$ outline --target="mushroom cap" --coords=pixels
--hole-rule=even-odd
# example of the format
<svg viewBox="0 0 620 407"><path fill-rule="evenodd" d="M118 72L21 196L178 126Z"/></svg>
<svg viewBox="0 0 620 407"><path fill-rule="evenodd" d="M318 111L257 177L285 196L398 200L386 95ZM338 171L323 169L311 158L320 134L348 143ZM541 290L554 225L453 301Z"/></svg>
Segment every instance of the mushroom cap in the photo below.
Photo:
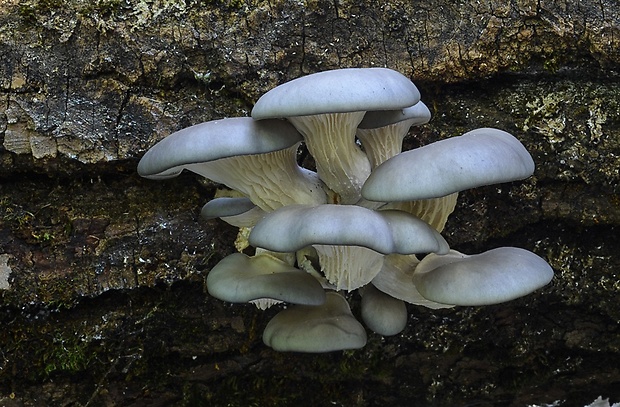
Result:
<svg viewBox="0 0 620 407"><path fill-rule="evenodd" d="M234 216L242 214L251 210L257 206L248 198L242 197L219 197L221 198L216 198L206 203L201 210L201 217L207 220L216 218Z"/></svg>
<svg viewBox="0 0 620 407"><path fill-rule="evenodd" d="M396 71L385 68L346 68L315 73L292 80L276 87L261 96L254 106L251 114L254 119L263 119L302 116L329 113L342 113L358 111L381 110L392 110L414 105L421 99L418 89L407 77Z"/></svg>
<svg viewBox="0 0 620 407"><path fill-rule="evenodd" d="M365 129L370 129L383 127L407 120L411 121L410 127L424 124L429 122L431 118L431 113L427 106L422 101L418 101L415 105L401 109L395 110L368 111L358 126L358 128Z"/></svg>
<svg viewBox="0 0 620 407"><path fill-rule="evenodd" d="M530 251L513 247L502 247L478 254L470 256L451 250L449 254L440 256L432 254L427 255L418 265L413 276L413 282L421 294L427 299L445 304L473 306L502 303L528 294L550 282L553 276L553 270L545 260Z"/></svg>
<svg viewBox="0 0 620 407"><path fill-rule="evenodd" d="M207 286L209 294L221 300L231 302L247 302L263 298L269 298L296 304L319 305L325 301L325 293L321 285L314 277L279 260L269 255L261 255L250 257L240 253L235 253L223 258L207 275Z"/></svg>
<svg viewBox="0 0 620 407"><path fill-rule="evenodd" d="M215 218L219 218L223 221L233 226L240 228L251 228L264 216L266 212L254 204L250 199L243 197L220 197L212 200L206 203L201 210L201 217L206 220Z"/></svg>
<svg viewBox="0 0 620 407"><path fill-rule="evenodd" d="M385 256L380 272L375 276L371 282L377 289L395 298L414 305L422 306L433 309L450 308L455 305L443 304L431 301L421 295L413 282L412 276L419 261L414 255L408 255L392 254Z"/></svg>
<svg viewBox="0 0 620 407"><path fill-rule="evenodd" d="M171 134L160 141L147 151L138 164L138 173L143 177L155 179L163 179L177 176L186 167L196 164L234 156L266 153L281 150L292 146L301 141L302 137L290 123L281 120L255 121L247 117L238 117L211 121L194 125Z"/></svg>
<svg viewBox="0 0 620 407"><path fill-rule="evenodd" d="M535 165L530 155L525 148L515 137L501 130L490 128L480 128L456 137L443 140L396 155L378 166L367 179L362 189L362 196L368 200L385 202L415 200L441 197L456 192L475 187L518 180L529 177L534 171Z"/></svg>
<svg viewBox="0 0 620 407"><path fill-rule="evenodd" d="M290 307L277 314L267 325L263 334L263 342L277 351L286 351L318 353L361 348L366 344L367 337L364 328L354 317L345 298L335 292L327 292L325 301L322 305L316 306L299 305Z"/></svg>
<svg viewBox="0 0 620 407"><path fill-rule="evenodd" d="M428 224L412 215L401 211L374 211L360 206L326 204L317 206L303 205L291 205L280 208L268 214L256 224L249 236L250 245L280 252L294 252L310 245L349 245L366 247L383 254L396 253L407 254L429 252L447 253L449 247L441 235Z"/></svg>
<svg viewBox="0 0 620 407"><path fill-rule="evenodd" d="M407 323L407 311L405 303L401 300L393 297L377 289L371 284L365 286L362 294L361 307L361 315L364 322L369 328L380 335L389 336L395 335L401 332L405 327Z"/></svg>

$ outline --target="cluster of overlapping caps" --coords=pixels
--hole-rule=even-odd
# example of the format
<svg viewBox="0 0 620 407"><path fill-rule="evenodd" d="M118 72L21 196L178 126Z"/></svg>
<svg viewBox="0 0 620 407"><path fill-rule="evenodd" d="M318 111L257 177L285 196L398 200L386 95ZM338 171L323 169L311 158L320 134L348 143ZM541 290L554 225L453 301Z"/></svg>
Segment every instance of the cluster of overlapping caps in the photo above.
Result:
<svg viewBox="0 0 620 407"><path fill-rule="evenodd" d="M202 208L204 218L218 217L241 229L236 243L239 252L228 256L210 271L206 280L210 295L228 302L255 302L261 309L281 301L289 304L266 325L262 341L279 351L323 352L364 347L367 339L364 327L353 315L343 292L358 290L361 295L361 316L366 326L380 335L395 335L404 329L408 318L405 302L432 308L502 303L529 293L547 284L554 274L550 266L536 254L515 247L503 247L470 256L451 250L440 233L454 208L458 192L468 188L523 179L534 173L534 161L521 143L511 135L498 129L482 128L402 153L402 142L411 127L429 122L431 115L414 84L401 73L386 68L354 68L321 72L286 82L263 95L254 106L250 117L230 118L202 123L173 133L152 147L141 160L137 169L142 176L155 179L174 177L185 168L239 192L239 197L215 198ZM317 171L301 168L296 159L302 141L314 159ZM253 256L244 255L250 245L256 248Z"/></svg>

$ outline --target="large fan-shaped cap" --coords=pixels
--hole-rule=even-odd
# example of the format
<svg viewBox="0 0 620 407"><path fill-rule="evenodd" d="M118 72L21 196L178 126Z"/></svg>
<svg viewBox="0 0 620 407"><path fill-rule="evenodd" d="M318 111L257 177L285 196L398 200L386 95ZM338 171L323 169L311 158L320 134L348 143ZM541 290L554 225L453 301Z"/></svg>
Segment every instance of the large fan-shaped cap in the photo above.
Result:
<svg viewBox="0 0 620 407"><path fill-rule="evenodd" d="M481 128L467 133L461 136L443 140L399 154L389 159L375 169L362 187L362 196L368 200L385 202L415 200L441 197L456 192L475 187L524 179L532 175L535 166L531 157L525 148L515 137L501 130L489 128Z"/></svg>
<svg viewBox="0 0 620 407"><path fill-rule="evenodd" d="M280 252L294 252L310 245L349 245L366 247L383 254L398 253L406 254L428 252L446 253L449 247L441 235L428 224L412 215L401 211L376 211L353 205L338 205L327 204L318 206L302 205L292 205L284 207L266 215L253 229L248 240L254 246Z"/></svg>
<svg viewBox="0 0 620 407"><path fill-rule="evenodd" d="M433 254L426 256L418 265L413 276L413 282L421 294L427 299L445 304L464 305L474 306L501 303L526 295L550 282L553 276L553 271L547 262L535 254L523 249L512 247L502 247L479 254L468 256L453 250L449 254L440 256Z"/></svg>
<svg viewBox="0 0 620 407"><path fill-rule="evenodd" d="M296 161L296 153L302 137L291 124L280 120L255 121L250 118L231 118L203 123L178 131L160 141L145 154L138 165L139 174L148 178L163 179L177 176L183 169L187 169L214 181L224 184L246 196L255 204L264 210L272 210L278 207L294 203L324 203L327 199L323 186L316 173L300 168Z"/></svg>
<svg viewBox="0 0 620 407"><path fill-rule="evenodd" d="M416 104L420 99L419 91L409 79L397 71L385 68L347 68L320 72L298 78L280 85L261 96L254 106L251 114L254 119L278 118L311 115L327 113L340 113L360 111L401 109Z"/></svg>
<svg viewBox="0 0 620 407"><path fill-rule="evenodd" d="M143 177L159 179L177 176L185 168L192 165L234 156L266 153L281 150L292 146L301 141L302 137L290 123L279 120L262 121L258 122L246 117L239 117L210 121L185 128L166 137L153 146L141 159L138 166L138 173Z"/></svg>

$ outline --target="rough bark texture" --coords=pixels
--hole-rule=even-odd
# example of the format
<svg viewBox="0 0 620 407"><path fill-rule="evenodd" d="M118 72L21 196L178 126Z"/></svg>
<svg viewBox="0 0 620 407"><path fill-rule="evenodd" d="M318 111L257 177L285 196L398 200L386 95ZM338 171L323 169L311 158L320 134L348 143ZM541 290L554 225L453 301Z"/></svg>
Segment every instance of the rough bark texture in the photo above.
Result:
<svg viewBox="0 0 620 407"><path fill-rule="evenodd" d="M560 405L585 405L601 395L620 402L620 316L619 293L620 157L620 4L616 1L513 1L347 2L108 0L1 0L0 5L0 361L0 404L11 406L78 405L397 405L495 405L522 406L568 400ZM372 333L364 350L321 355L277 354L261 344L262 328L276 311L259 312L251 306L230 306L207 296L203 281L209 269L232 250L236 231L220 222L198 220L199 208L213 195L215 186L188 175L167 182L144 181L135 174L136 161L146 149L173 130L216 118L247 115L258 95L287 80L319 70L357 66L388 66L413 78L435 118L406 142L409 148L483 126L501 127L515 134L530 149L538 167L534 177L522 182L464 192L444 234L453 248L474 253L501 245L521 246L547 258L557 273L551 285L523 299L496 306L433 311L411 307L409 325L403 334L386 339Z"/></svg>

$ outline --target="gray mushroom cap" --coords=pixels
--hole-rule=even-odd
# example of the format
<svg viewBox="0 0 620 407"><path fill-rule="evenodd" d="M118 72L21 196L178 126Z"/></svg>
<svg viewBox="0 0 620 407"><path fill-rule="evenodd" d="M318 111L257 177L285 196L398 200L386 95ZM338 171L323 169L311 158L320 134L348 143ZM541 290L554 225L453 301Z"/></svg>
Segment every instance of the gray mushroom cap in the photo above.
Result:
<svg viewBox="0 0 620 407"><path fill-rule="evenodd" d="M404 302L389 295L379 290L371 284L365 286L362 293L361 308L361 315L364 322L372 331L381 335L390 336L400 333L405 327L407 323L407 310Z"/></svg>
<svg viewBox="0 0 620 407"><path fill-rule="evenodd" d="M419 261L414 255L408 255L393 254L385 256L381 271L375 276L371 282L376 288L392 297L399 299L412 304L422 306L433 309L448 308L454 307L455 305L443 304L431 301L420 294L413 282L413 275L416 267Z"/></svg>
<svg viewBox="0 0 620 407"><path fill-rule="evenodd" d="M262 121L258 122L246 117L239 117L210 121L182 129L164 138L147 151L138 164L138 173L143 177L155 179L163 179L178 176L182 170L193 165L234 156L266 153L281 150L292 146L301 141L302 137L290 123L280 120Z"/></svg>
<svg viewBox="0 0 620 407"><path fill-rule="evenodd" d="M296 305L280 312L267 324L263 334L263 342L277 351L290 351L297 352L318 353L361 348L366 344L367 338L364 328L353 316L346 300L339 294L335 292L327 292L324 304L317 306Z"/></svg>
<svg viewBox="0 0 620 407"><path fill-rule="evenodd" d="M302 205L291 205L280 208L266 215L253 229L248 239L251 245L279 252L294 252L310 245L341 245L362 246L383 254L398 253L405 254L429 252L447 253L449 249L448 245L440 234L428 224L412 215L401 211L376 211L353 205L338 205L327 204L318 206Z"/></svg>
<svg viewBox="0 0 620 407"><path fill-rule="evenodd" d="M373 129L387 126L404 121L410 121L409 126L418 126L429 122L431 118L431 112L421 100L414 105L402 109L392 110L368 111L358 126L361 129Z"/></svg>
<svg viewBox="0 0 620 407"><path fill-rule="evenodd" d="M419 92L413 83L403 75L396 71L384 68L350 68L321 72L305 76L280 85L261 96L252 110L252 117L256 119L287 118L304 137L308 150L314 159L317 171L321 179L333 193L334 198L331 202L354 204L359 201L361 188L371 171L371 165L366 155L356 142L355 132L366 111L399 109L416 104L420 98Z"/></svg>
<svg viewBox="0 0 620 407"><path fill-rule="evenodd" d="M553 271L547 262L535 254L523 249L511 247L502 247L479 254L468 256L453 250L449 254L440 256L432 254L427 255L418 265L413 276L413 281L416 287L423 296L430 300L445 304L473 306L502 303L528 294L550 282L553 276Z"/></svg>
<svg viewBox="0 0 620 407"><path fill-rule="evenodd" d="M234 253L221 260L209 273L207 277L207 286L209 294L218 299L229 302L242 303L264 298L274 299L294 304L321 305L325 300L325 293L321 285L314 277L275 258L267 255L258 255L252 258L240 253Z"/></svg>
<svg viewBox="0 0 620 407"><path fill-rule="evenodd" d="M254 204L250 199L243 197L218 197L206 203L201 210L201 217L206 220L218 218L231 225L241 228L251 228L267 213ZM249 231L244 233L249 234Z"/></svg>
<svg viewBox="0 0 620 407"><path fill-rule="evenodd" d="M389 159L375 169L366 181L361 192L364 198L373 201L403 201L435 198L475 187L524 179L533 174L535 166L532 158L523 145L514 137L508 133L497 129L481 128L469 132L464 135L443 140L399 154Z"/></svg>
<svg viewBox="0 0 620 407"><path fill-rule="evenodd" d="M284 83L262 95L256 103L251 114L254 119L280 118L330 113L341 113L361 111L401 109L416 104L420 99L419 91L409 79L397 71L385 68L346 68L315 73Z"/></svg>
<svg viewBox="0 0 620 407"><path fill-rule="evenodd" d="M224 184L246 196L262 209L267 211L292 203L325 203L327 199L323 186L316 173L300 167L296 161L296 153L302 137L290 123L277 120L255 121L250 118L231 118L204 123L184 129L165 138L150 149L141 160L138 166L138 172L144 177L159 179L174 177L185 168L216 182Z"/></svg>
<svg viewBox="0 0 620 407"><path fill-rule="evenodd" d="M249 199L244 197L219 197L221 198L216 198L206 203L201 210L201 217L206 220L223 217L236 216L249 211L257 206Z"/></svg>

